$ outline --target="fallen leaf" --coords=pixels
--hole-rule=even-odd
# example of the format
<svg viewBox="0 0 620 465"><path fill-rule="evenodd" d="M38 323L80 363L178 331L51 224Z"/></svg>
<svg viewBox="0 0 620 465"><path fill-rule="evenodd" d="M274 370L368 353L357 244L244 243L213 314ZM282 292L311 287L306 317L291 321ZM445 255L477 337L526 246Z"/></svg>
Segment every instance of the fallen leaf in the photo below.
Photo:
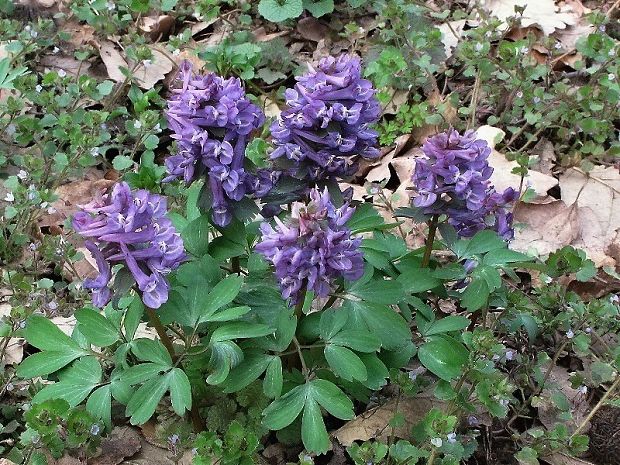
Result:
<svg viewBox="0 0 620 465"><path fill-rule="evenodd" d="M148 89L152 88L157 82L163 79L174 67L174 61L166 53L155 47L150 47L152 54L151 60L144 61L136 67L133 74L138 84L141 88ZM100 55L108 72L108 76L113 80L117 82L124 82L126 78L121 69L122 67L129 69L133 68L133 64L127 61L116 46L111 41L105 41L100 44L99 49Z"/></svg>
<svg viewBox="0 0 620 465"><path fill-rule="evenodd" d="M327 36L329 32L329 28L324 24L317 19L311 16L309 16L299 20L297 23L296 28L299 33L304 39L309 40L314 42L318 42L322 39Z"/></svg>
<svg viewBox="0 0 620 465"><path fill-rule="evenodd" d="M540 459L545 462L549 463L551 465L594 465L593 463L583 459L570 456L563 453L557 452L553 454L541 457Z"/></svg>
<svg viewBox="0 0 620 465"><path fill-rule="evenodd" d="M125 458L134 456L142 447L140 435L136 429L128 427L116 427L111 431L110 435L101 442L101 451L99 455L90 461L91 465L119 465Z"/></svg>
<svg viewBox="0 0 620 465"><path fill-rule="evenodd" d="M554 175L552 171L556 160L555 150L553 144L545 138L541 138L531 151L531 154L537 156L538 158L537 162L530 167L544 174L551 176Z"/></svg>
<svg viewBox="0 0 620 465"><path fill-rule="evenodd" d="M78 320L73 316L67 317L63 317L57 316L50 319L50 321L56 325L62 332L68 336L71 336L76 325Z"/></svg>
<svg viewBox="0 0 620 465"><path fill-rule="evenodd" d="M71 56L59 55L46 55L41 58L38 64L46 69L56 71L64 70L67 74L75 77L88 74L91 67L91 63L87 61L80 61Z"/></svg>
<svg viewBox="0 0 620 465"><path fill-rule="evenodd" d="M543 204L517 203L514 212L514 220L517 225L515 232L515 238L510 247L519 251L531 253L540 256L547 255L564 246L572 243L579 235L578 213L576 209L568 206L561 199L553 202ZM519 227L520 222L522 227Z"/></svg>
<svg viewBox="0 0 620 465"><path fill-rule="evenodd" d="M167 15L160 15L158 16L149 16L141 17L139 21L138 26L143 32L149 35L151 40L155 42L168 35L175 23L174 17Z"/></svg>
<svg viewBox="0 0 620 465"><path fill-rule="evenodd" d="M96 180L76 181L59 186L55 192L58 198L52 205L57 212L44 215L39 222L39 226L43 227L62 224L66 219L71 217L79 208L80 205L86 204L105 191L114 184L114 181L106 179L100 179Z"/></svg>
<svg viewBox="0 0 620 465"><path fill-rule="evenodd" d="M567 204L576 204L579 208L583 220L582 225L583 233L575 245L583 247L596 255L591 257L598 265L609 265L614 263L605 263L604 257L610 247L617 245L618 237L620 230L620 173L616 167L595 166L588 174L578 168L572 168L560 177L560 184L562 199Z"/></svg>
<svg viewBox="0 0 620 465"><path fill-rule="evenodd" d="M544 388L540 395L541 401L537 407L538 411L538 417L541 422L548 430L552 430L558 422L565 425L570 432L574 431L587 415L590 410L590 406L587 400L587 394L582 394L578 389L573 389L571 385L569 372L564 368L555 365L552 369ZM555 407L551 397L559 392L564 396L570 405L570 411L572 415L572 419L568 421L559 416L562 412ZM547 370L548 366L542 369L544 374Z"/></svg>
<svg viewBox="0 0 620 465"><path fill-rule="evenodd" d="M79 49L85 45L90 44L96 45L95 30L92 26L74 21L65 21L60 27L60 31L69 35L68 43L72 45L75 49Z"/></svg>
<svg viewBox="0 0 620 465"><path fill-rule="evenodd" d="M387 104L383 108L383 114L396 114L402 105L406 104L409 98L410 91L402 89L391 89L387 92L390 94L390 99Z"/></svg>
<svg viewBox="0 0 620 465"><path fill-rule="evenodd" d="M491 180L497 190L502 191L510 187L518 189L521 183L521 176L512 173L512 170L519 166L517 162L507 160L505 156L496 150L492 150L488 160L490 165L494 169ZM538 197L531 203L548 202L548 197L547 192L558 184L558 180L552 176L530 169L523 181L524 185L529 187L534 190ZM505 132L498 128L486 125L477 129L476 133L478 137L485 140L489 145L492 148L504 138Z"/></svg>
<svg viewBox="0 0 620 465"><path fill-rule="evenodd" d="M562 12L556 5L554 0L484 0L481 5L489 14L504 22L504 27L507 25L506 20L511 17L519 16L515 11L515 7L525 8L521 17L521 25L525 27L535 25L541 28L544 33L548 35L552 33L557 29L563 29L570 25L576 24L577 18L574 12Z"/></svg>
<svg viewBox="0 0 620 465"><path fill-rule="evenodd" d="M4 458L0 458L0 465L16 465L15 463L9 460Z"/></svg>
<svg viewBox="0 0 620 465"><path fill-rule="evenodd" d="M467 20L463 19L464 20L457 20L444 23L437 27L441 31L442 37L442 42L444 46L444 50L447 58L451 57L462 36L463 31Z"/></svg>

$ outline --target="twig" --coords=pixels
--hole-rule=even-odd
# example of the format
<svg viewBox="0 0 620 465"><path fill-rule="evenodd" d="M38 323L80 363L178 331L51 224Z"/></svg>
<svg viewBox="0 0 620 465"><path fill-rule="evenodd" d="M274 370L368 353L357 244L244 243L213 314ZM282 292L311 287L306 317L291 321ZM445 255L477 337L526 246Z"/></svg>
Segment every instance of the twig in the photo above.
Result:
<svg viewBox="0 0 620 465"><path fill-rule="evenodd" d="M586 417L579 426L572 434L569 439L571 439L581 432L586 425L593 417L596 413L604 404L604 403L611 395L620 384L620 374L614 382L592 410ZM620 2L616 2L617 5Z"/></svg>

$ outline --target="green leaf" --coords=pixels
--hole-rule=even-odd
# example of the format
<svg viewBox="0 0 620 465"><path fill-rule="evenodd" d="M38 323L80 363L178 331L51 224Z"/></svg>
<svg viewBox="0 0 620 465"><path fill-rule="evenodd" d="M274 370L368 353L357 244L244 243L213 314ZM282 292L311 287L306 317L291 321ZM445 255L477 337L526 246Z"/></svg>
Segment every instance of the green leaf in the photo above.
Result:
<svg viewBox="0 0 620 465"><path fill-rule="evenodd" d="M100 94L104 96L105 96L109 95L112 91L114 86L114 82L109 80L106 80L97 85L97 89Z"/></svg>
<svg viewBox="0 0 620 465"><path fill-rule="evenodd" d="M341 309L341 311L349 310L349 321L358 322L362 324L354 329L364 329L369 331L376 335L381 341L383 347L389 350L394 350L403 346L411 341L411 332L405 320L397 313L387 306L360 301L347 302Z"/></svg>
<svg viewBox="0 0 620 465"><path fill-rule="evenodd" d="M161 399L168 389L169 378L164 376L147 381L133 394L126 407L126 415L131 417L129 422L133 425L140 425L146 423L153 415Z"/></svg>
<svg viewBox="0 0 620 465"><path fill-rule="evenodd" d="M367 380L363 382L364 386L373 390L379 390L386 384L389 373L387 368L384 363L380 360L376 354L372 353L367 353L363 354L359 354L360 359L362 360L366 367L368 375Z"/></svg>
<svg viewBox="0 0 620 465"><path fill-rule="evenodd" d="M120 339L119 332L110 321L97 311L90 308L83 308L75 311L75 316L79 324L79 329L89 342L99 347L106 347L112 345Z"/></svg>
<svg viewBox="0 0 620 465"><path fill-rule="evenodd" d="M297 417L302 410L306 399L307 389L305 385L300 385L292 389L283 396L277 399L266 408L263 413L264 417L263 424L271 430L279 430L284 428L291 424Z"/></svg>
<svg viewBox="0 0 620 465"><path fill-rule="evenodd" d="M457 315L451 315L444 318L437 320L430 324L430 325L422 335L427 336L454 331L458 331L468 327L470 323L469 319L463 316Z"/></svg>
<svg viewBox="0 0 620 465"><path fill-rule="evenodd" d="M237 307L233 307L217 312L206 319L207 322L223 322L235 320L248 313L252 309L248 306L241 306Z"/></svg>
<svg viewBox="0 0 620 465"><path fill-rule="evenodd" d="M75 407L83 401L98 384L101 380L102 370L98 361L95 357L87 356L77 361L70 367L65 370L59 375L60 381L46 386L35 395L32 400L34 404L51 399L63 399L67 401L71 407Z"/></svg>
<svg viewBox="0 0 620 465"><path fill-rule="evenodd" d="M226 341L241 338L252 338L269 335L274 331L268 326L263 324L259 324L242 321L238 322L229 323L218 328L212 333L211 341L212 343Z"/></svg>
<svg viewBox="0 0 620 465"><path fill-rule="evenodd" d="M53 351L67 353L75 353L79 355L88 353L84 349L80 348L76 342L66 335L53 323L45 317L38 315L33 315L27 320L27 324L23 331L24 338L33 346L43 351Z"/></svg>
<svg viewBox="0 0 620 465"><path fill-rule="evenodd" d="M305 402L302 418L301 432L303 444L308 451L316 453L324 453L328 451L330 446L329 437L321 413L318 403L314 399L310 397Z"/></svg>
<svg viewBox="0 0 620 465"><path fill-rule="evenodd" d="M430 371L443 380L449 381L459 376L461 373L463 366L467 363L469 355L468 350L461 343L450 337L441 335L431 337L429 341L419 347L418 352L418 357L421 363Z"/></svg>
<svg viewBox="0 0 620 465"><path fill-rule="evenodd" d="M227 378L225 383L224 392L230 393L238 391L244 388L257 379L265 371L274 357L263 353L250 353L245 355L244 360L231 371Z"/></svg>
<svg viewBox="0 0 620 465"><path fill-rule="evenodd" d="M173 409L177 415L182 416L186 410L188 411L191 409L192 403L191 387L189 379L183 370L177 367L172 369L167 375L171 401Z"/></svg>
<svg viewBox="0 0 620 465"><path fill-rule="evenodd" d="M261 15L268 20L274 22L281 22L290 19L299 17L303 11L303 7L302 0L260 0L258 7L258 10Z"/></svg>
<svg viewBox="0 0 620 465"><path fill-rule="evenodd" d="M204 299L202 303L203 309L201 319L206 318L222 307L232 302L234 298L238 295L244 280L239 276L231 275L217 283Z"/></svg>
<svg viewBox="0 0 620 465"><path fill-rule="evenodd" d="M124 320L125 336L128 341L132 340L138 327L144 311L144 306L142 301L139 296L136 295L131 303L128 308L124 316Z"/></svg>
<svg viewBox="0 0 620 465"><path fill-rule="evenodd" d="M333 383L329 381L320 379L314 379L310 384L313 398L332 415L342 420L348 420L354 418L353 404L347 395L338 387Z"/></svg>
<svg viewBox="0 0 620 465"><path fill-rule="evenodd" d="M502 248L500 249L492 250L485 255L483 259L483 264L490 266L498 266L503 265L509 263L529 261L531 259L528 255L506 248Z"/></svg>
<svg viewBox="0 0 620 465"><path fill-rule="evenodd" d="M482 278L474 278L468 285L464 292L462 293L461 302L464 307L470 311L474 311L486 306L490 293L488 285L486 280Z"/></svg>
<svg viewBox="0 0 620 465"><path fill-rule="evenodd" d="M343 330L328 340L330 343L336 345L345 346L360 352L375 352L379 350L381 346L381 342L379 338L370 332L361 330Z"/></svg>
<svg viewBox="0 0 620 465"><path fill-rule="evenodd" d="M327 345L324 350L325 357L330 367L337 376L349 381L355 380L364 381L367 379L367 372L366 367L360 358L352 351L344 347L333 345Z"/></svg>
<svg viewBox="0 0 620 465"><path fill-rule="evenodd" d="M191 254L197 257L202 257L208 252L209 246L208 236L211 227L209 221L209 217L206 215L202 215L189 223L183 230L181 234L183 240L183 244L186 250Z"/></svg>
<svg viewBox="0 0 620 465"><path fill-rule="evenodd" d="M243 360L243 353L239 347L233 341L224 341L212 343L210 365L213 369L213 372L208 376L206 381L210 384L219 384L223 382L229 374L230 370Z"/></svg>
<svg viewBox="0 0 620 465"><path fill-rule="evenodd" d="M465 253L467 257L470 257L477 254L486 253L493 250L505 248L506 244L504 240L500 238L496 232L489 230L484 230L475 234L473 238L468 242Z"/></svg>
<svg viewBox="0 0 620 465"><path fill-rule="evenodd" d="M434 276L431 270L427 268L421 269L414 269L408 268L404 269L399 267L401 274L397 279L407 293L420 293L437 287L442 285L442 281Z"/></svg>
<svg viewBox="0 0 620 465"><path fill-rule="evenodd" d="M269 398L276 398L280 397L283 385L282 363L280 357L273 357L266 370L263 385L263 393Z"/></svg>
<svg viewBox="0 0 620 465"><path fill-rule="evenodd" d="M127 156L123 155L117 155L113 160L112 164L113 164L114 169L121 171L129 168L133 166L134 162L132 159Z"/></svg>
<svg viewBox="0 0 620 465"><path fill-rule="evenodd" d="M319 330L321 337L325 340L329 340L345 326L349 316L347 312L343 312L336 308L329 308L320 314Z"/></svg>
<svg viewBox="0 0 620 465"><path fill-rule="evenodd" d="M86 409L94 418L102 420L105 424L107 429L111 430L112 426L111 421L111 385L107 384L96 389L89 397L86 403Z"/></svg>
<svg viewBox="0 0 620 465"><path fill-rule="evenodd" d="M393 304L399 302L403 297L403 287L400 282L393 280L386 280L382 278L380 279L373 279L363 284L354 284L347 292L366 301L379 304Z"/></svg>
<svg viewBox="0 0 620 465"><path fill-rule="evenodd" d="M318 18L334 11L334 0L303 0L303 4L304 8L310 12L314 17Z"/></svg>
<svg viewBox="0 0 620 465"><path fill-rule="evenodd" d="M144 363L140 364L134 365L123 371L119 374L119 380L130 386L141 383L153 378L157 377L162 373L170 369L170 366L166 364L152 363Z"/></svg>
<svg viewBox="0 0 620 465"><path fill-rule="evenodd" d="M140 360L147 361L166 366L172 367L173 363L170 355L161 342L154 340L144 338L140 338L131 342L131 350Z"/></svg>
<svg viewBox="0 0 620 465"><path fill-rule="evenodd" d="M17 369L17 375L22 378L29 379L50 374L62 368L85 353L62 352L56 351L44 351L32 355L23 360Z"/></svg>

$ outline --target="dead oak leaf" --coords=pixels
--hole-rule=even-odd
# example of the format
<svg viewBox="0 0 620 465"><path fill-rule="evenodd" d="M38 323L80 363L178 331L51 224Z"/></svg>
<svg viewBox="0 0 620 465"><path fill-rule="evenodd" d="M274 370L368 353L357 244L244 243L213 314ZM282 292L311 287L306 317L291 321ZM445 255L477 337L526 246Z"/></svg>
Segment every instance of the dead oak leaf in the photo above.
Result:
<svg viewBox="0 0 620 465"><path fill-rule="evenodd" d="M552 34L557 29L563 29L578 22L575 12L562 12L556 4L554 0L484 0L482 3L483 8L491 15L499 19L505 23L508 18L517 16L521 18L521 25L525 27L535 25L541 28L544 33L548 35ZM522 15L518 15L515 10L515 7L524 9Z"/></svg>
<svg viewBox="0 0 620 465"><path fill-rule="evenodd" d="M133 74L138 84L141 88L148 89L152 88L156 83L163 79L174 67L174 61L168 55L158 48L151 46L152 58L144 61L135 67ZM99 50L101 58L108 72L108 76L113 80L117 82L124 82L126 77L121 68L130 69L134 68L133 63L127 61L119 49L110 40L100 43Z"/></svg>

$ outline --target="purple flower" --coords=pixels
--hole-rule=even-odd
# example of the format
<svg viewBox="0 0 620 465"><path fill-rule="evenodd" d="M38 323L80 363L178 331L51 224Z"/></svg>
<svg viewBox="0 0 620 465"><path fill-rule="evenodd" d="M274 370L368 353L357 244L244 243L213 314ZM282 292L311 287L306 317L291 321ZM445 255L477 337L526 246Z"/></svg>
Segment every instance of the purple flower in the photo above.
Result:
<svg viewBox="0 0 620 465"><path fill-rule="evenodd" d="M316 189L311 189L310 194L311 202L307 205L297 202L292 205L291 218L287 225L275 216L276 228L267 223L261 225L262 238L255 250L265 256L275 266L275 275L279 282L283 298L290 298L292 303L297 303L302 296L304 288L314 291L317 296L325 297L329 294L334 280L341 277L351 281L362 277L364 267L362 254L359 248L362 238L352 238L350 230L344 225L354 213L354 209L346 204L337 209L331 202L327 188L322 194Z"/></svg>
<svg viewBox="0 0 620 465"><path fill-rule="evenodd" d="M377 147L377 133L369 127L379 119L380 108L371 83L361 77L361 66L359 58L349 55L342 55L337 58L327 57L320 61L316 70L312 66L308 73L298 78L294 88L286 90L285 96L287 107L270 127L276 149L271 154L272 159L287 159L282 168L296 178L315 180L352 175L356 172L358 156L371 159L380 156Z"/></svg>
<svg viewBox="0 0 620 465"><path fill-rule="evenodd" d="M124 263L132 274L141 292L143 303L152 308L158 308L167 301L169 286L165 276L177 267L186 258L182 239L166 215L166 200L162 197L143 190L132 191L126 183L122 182L115 185L111 192L100 196L90 203L82 206L83 211L76 213L73 220L73 227L79 234L88 239L84 244L96 260L99 273L96 279L85 279L84 287L93 291L93 304L98 307L104 307L112 297L112 292L108 285L111 279L111 264Z"/></svg>
<svg viewBox="0 0 620 465"><path fill-rule="evenodd" d="M173 90L173 94L168 101L167 118L178 148L177 153L167 158L165 164L169 175L163 181L182 179L187 184L205 175L213 196L212 215L214 223L222 227L227 225L232 219L230 203L241 200L246 194L264 195L264 190L255 191L251 188L254 184L250 174L245 171L244 163L245 151L250 133L264 123L264 113L247 98L239 80L234 78L224 79L212 73L202 76L192 74L190 63L186 61L181 65L180 72L181 88Z"/></svg>
<svg viewBox="0 0 620 465"><path fill-rule="evenodd" d="M511 240L514 236L512 225L512 215L507 208L518 199L518 193L509 188L501 194L497 192L489 180L494 169L488 165L488 160L491 150L485 140L477 139L474 131L469 131L461 135L453 128L446 132L438 134L428 139L422 147L425 157L417 159L413 176L413 180L416 190L413 200L413 205L420 208L428 215L446 215L450 223L461 237L470 237L484 229L494 229L504 240Z"/></svg>

